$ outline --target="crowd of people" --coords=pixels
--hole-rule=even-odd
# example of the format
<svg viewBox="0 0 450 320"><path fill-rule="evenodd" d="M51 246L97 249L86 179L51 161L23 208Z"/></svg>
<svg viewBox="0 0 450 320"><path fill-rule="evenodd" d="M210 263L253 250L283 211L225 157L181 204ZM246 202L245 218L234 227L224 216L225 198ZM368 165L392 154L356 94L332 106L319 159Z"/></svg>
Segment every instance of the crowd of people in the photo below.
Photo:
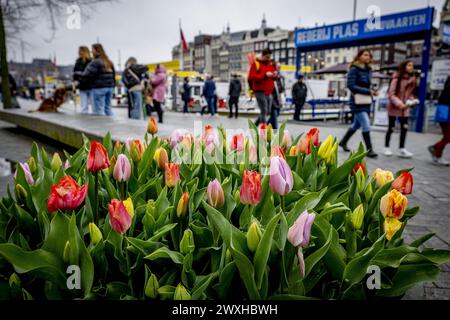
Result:
<svg viewBox="0 0 450 320"><path fill-rule="evenodd" d="M372 52L367 49L361 49L350 64L347 76L347 87L351 93L349 103L354 121L341 140L339 144L346 153L350 151L347 143L357 130L361 129L362 137L366 147L368 157L374 158L378 156L373 147L370 132L370 116L373 99L379 94L372 82ZM388 127L385 138L384 155L388 157L393 155L390 146L391 136L398 122L400 126L400 134L399 149L397 155L404 158L410 158L414 156L405 147L411 108L419 103L417 92L417 79L412 61L406 60L399 64L398 71L393 74L389 84L388 93ZM265 123L271 124L274 129L278 128L277 118L279 114L280 106L278 98L282 89L281 78L277 65L271 58L271 53L270 49L264 49L262 53L250 67L248 78L252 90L256 99L260 112L255 124ZM446 166L450 165L442 156L444 147L450 142L450 122L443 120L440 124L443 134L442 140L428 148L434 163ZM295 105L294 120L299 121L302 109L307 96L307 88L305 84L303 75L299 75L297 83L293 86L292 91L293 104ZM447 114L450 103L450 75L446 82L445 87L440 96L438 103L447 107ZM269 120L265 120L269 114Z"/></svg>
<svg viewBox="0 0 450 320"><path fill-rule="evenodd" d="M113 64L104 50L102 45L97 43L92 45L91 52L88 47L82 46L79 49L79 57L76 61L73 73L73 78L80 93L80 97L81 113L85 114L90 113L89 108L90 102L92 106L92 114L102 116L113 116L111 104L114 89L116 82L116 75ZM126 61L124 70L121 77L121 80L126 90L128 105L128 116L132 119L142 119L143 105L145 102L145 111L149 117L154 110L157 114L159 123L163 123L163 110L162 106L165 100L167 76L165 67L161 65L157 65L153 73L149 74L147 66L138 63L137 58L131 57Z"/></svg>

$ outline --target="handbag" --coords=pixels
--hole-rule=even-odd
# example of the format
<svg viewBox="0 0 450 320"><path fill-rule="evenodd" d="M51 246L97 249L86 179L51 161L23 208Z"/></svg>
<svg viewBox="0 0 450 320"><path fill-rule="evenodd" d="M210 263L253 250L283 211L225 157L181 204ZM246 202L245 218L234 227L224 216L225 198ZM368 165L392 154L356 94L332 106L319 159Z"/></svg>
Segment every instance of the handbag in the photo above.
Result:
<svg viewBox="0 0 450 320"><path fill-rule="evenodd" d="M356 93L358 94L354 94L354 101L355 105L368 105L372 104L372 99L371 95L362 94Z"/></svg>
<svg viewBox="0 0 450 320"><path fill-rule="evenodd" d="M450 123L450 106L444 105L442 104L438 104L436 105L435 122L442 123Z"/></svg>

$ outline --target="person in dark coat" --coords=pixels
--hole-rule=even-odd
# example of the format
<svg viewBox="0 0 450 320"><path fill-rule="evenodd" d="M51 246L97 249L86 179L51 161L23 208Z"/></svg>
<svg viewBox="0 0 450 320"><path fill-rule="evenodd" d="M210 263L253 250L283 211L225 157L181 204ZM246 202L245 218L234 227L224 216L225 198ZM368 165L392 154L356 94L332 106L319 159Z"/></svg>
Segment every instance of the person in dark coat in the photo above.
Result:
<svg viewBox="0 0 450 320"><path fill-rule="evenodd" d="M298 78L298 80L294 85L292 89L292 96L293 102L295 106L295 110L294 114L293 119L297 121L300 121L300 117L302 109L305 103L307 95L307 88L305 83L304 82L304 77L301 73Z"/></svg>
<svg viewBox="0 0 450 320"><path fill-rule="evenodd" d="M129 118L134 119L140 119L141 117L143 106L143 92L145 88L145 82L148 77L148 68L146 65L138 64L137 59L133 57L129 57L125 64L125 69L122 75L122 81L127 89L128 99L128 114Z"/></svg>
<svg viewBox="0 0 450 320"><path fill-rule="evenodd" d="M234 74L229 86L229 108L230 112L229 114L229 118L233 118L233 105L235 108L235 118L238 118L238 107L239 99L242 89L242 85L240 80L239 79L237 74Z"/></svg>
<svg viewBox="0 0 450 320"><path fill-rule="evenodd" d="M9 73L8 72L8 77L10 90L11 98L11 107L14 108L20 108L20 105L17 99L18 91L18 87L16 82L13 76ZM0 101L3 101L3 97L1 87L2 79L0 76Z"/></svg>
<svg viewBox="0 0 450 320"><path fill-rule="evenodd" d="M81 110L81 114L89 114L89 100L92 104L92 94L90 84L88 80L82 77L82 74L85 70L87 66L91 61L91 55L88 47L84 46L79 46L79 57L76 61L73 71L73 80L78 83L77 88L79 89Z"/></svg>
<svg viewBox="0 0 450 320"><path fill-rule="evenodd" d="M183 108L183 113L186 114L190 111L188 109L191 96L191 87L189 83L189 77L185 77L184 79L183 88L182 92L181 97L184 103Z"/></svg>
<svg viewBox="0 0 450 320"><path fill-rule="evenodd" d="M210 113L212 117L215 113L215 104L216 88L215 83L213 79L213 76L210 76L205 82L203 88L202 96L204 96L206 100L208 105L209 113ZM202 107L201 114L202 116L203 114L203 109Z"/></svg>
<svg viewBox="0 0 450 320"><path fill-rule="evenodd" d="M285 91L285 81L284 77L280 73L280 69L281 65L277 61L276 66L276 71L278 72L278 76L274 82L274 88L272 94L272 104L270 110L270 116L268 121L272 126L273 129L278 129L278 117L281 111L282 105L282 95Z"/></svg>
<svg viewBox="0 0 450 320"><path fill-rule="evenodd" d="M450 142L450 122L441 122L440 125L442 129L443 135L442 139L438 142L432 146L428 147L428 149L431 154L434 163L445 166L449 166L450 163L442 157L445 146ZM450 110L450 77L449 75L444 85L444 88L439 97L438 102L441 105L447 106Z"/></svg>
<svg viewBox="0 0 450 320"><path fill-rule="evenodd" d="M374 158L378 156L374 151L372 146L370 134L370 120L369 116L372 103L372 97L378 95L377 91L372 89L371 65L372 55L368 49L360 49L356 56L350 65L349 71L347 75L347 88L351 91L350 103L350 107L354 118L352 126L348 130L339 144L343 149L344 151L348 152L351 150L347 147L347 143L353 134L360 128L362 129L362 135L368 152L367 157Z"/></svg>
<svg viewBox="0 0 450 320"><path fill-rule="evenodd" d="M94 44L92 47L92 54L94 58L87 66L81 76L87 80L92 88L92 94L94 102L94 114L112 116L113 114L111 107L111 102L113 90L115 83L115 72L113 63L106 54L101 44Z"/></svg>

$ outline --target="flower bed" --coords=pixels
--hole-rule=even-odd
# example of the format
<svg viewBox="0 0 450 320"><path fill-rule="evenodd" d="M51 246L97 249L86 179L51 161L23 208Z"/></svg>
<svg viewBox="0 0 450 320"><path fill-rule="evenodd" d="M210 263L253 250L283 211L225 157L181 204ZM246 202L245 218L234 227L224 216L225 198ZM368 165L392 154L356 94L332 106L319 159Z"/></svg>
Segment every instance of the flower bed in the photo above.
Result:
<svg viewBox="0 0 450 320"><path fill-rule="evenodd" d="M409 289L421 282L435 280L440 271L439 265L449 260L450 251L427 248L422 245L434 235L429 233L407 245L401 237L407 223L420 209L408 207L407 195L414 189L411 169L401 170L395 174L378 169L370 175L364 162L365 152L362 146L339 165L337 155L337 141L330 136L320 143L319 131L315 128L293 140L283 124L276 134L269 126L257 128L250 122L249 134L231 134L208 125L198 137L179 129L168 140L157 137L157 124L150 120L144 140L131 139L125 144L113 143L109 134L101 143L85 139L84 146L73 155L66 154L65 164L57 154L51 158L34 144L28 162L17 167L14 190L0 201L0 298L5 299L256 299L347 299L400 298Z"/></svg>

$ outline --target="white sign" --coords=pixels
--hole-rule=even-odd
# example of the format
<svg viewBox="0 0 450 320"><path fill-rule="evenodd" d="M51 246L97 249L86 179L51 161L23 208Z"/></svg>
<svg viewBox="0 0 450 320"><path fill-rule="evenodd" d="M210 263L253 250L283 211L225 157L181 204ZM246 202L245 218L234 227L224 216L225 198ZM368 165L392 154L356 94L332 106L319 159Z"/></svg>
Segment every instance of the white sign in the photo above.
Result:
<svg viewBox="0 0 450 320"><path fill-rule="evenodd" d="M430 88L432 90L443 90L445 82L447 78L450 74L450 59L446 59L444 60L437 60L433 62L431 75Z"/></svg>

